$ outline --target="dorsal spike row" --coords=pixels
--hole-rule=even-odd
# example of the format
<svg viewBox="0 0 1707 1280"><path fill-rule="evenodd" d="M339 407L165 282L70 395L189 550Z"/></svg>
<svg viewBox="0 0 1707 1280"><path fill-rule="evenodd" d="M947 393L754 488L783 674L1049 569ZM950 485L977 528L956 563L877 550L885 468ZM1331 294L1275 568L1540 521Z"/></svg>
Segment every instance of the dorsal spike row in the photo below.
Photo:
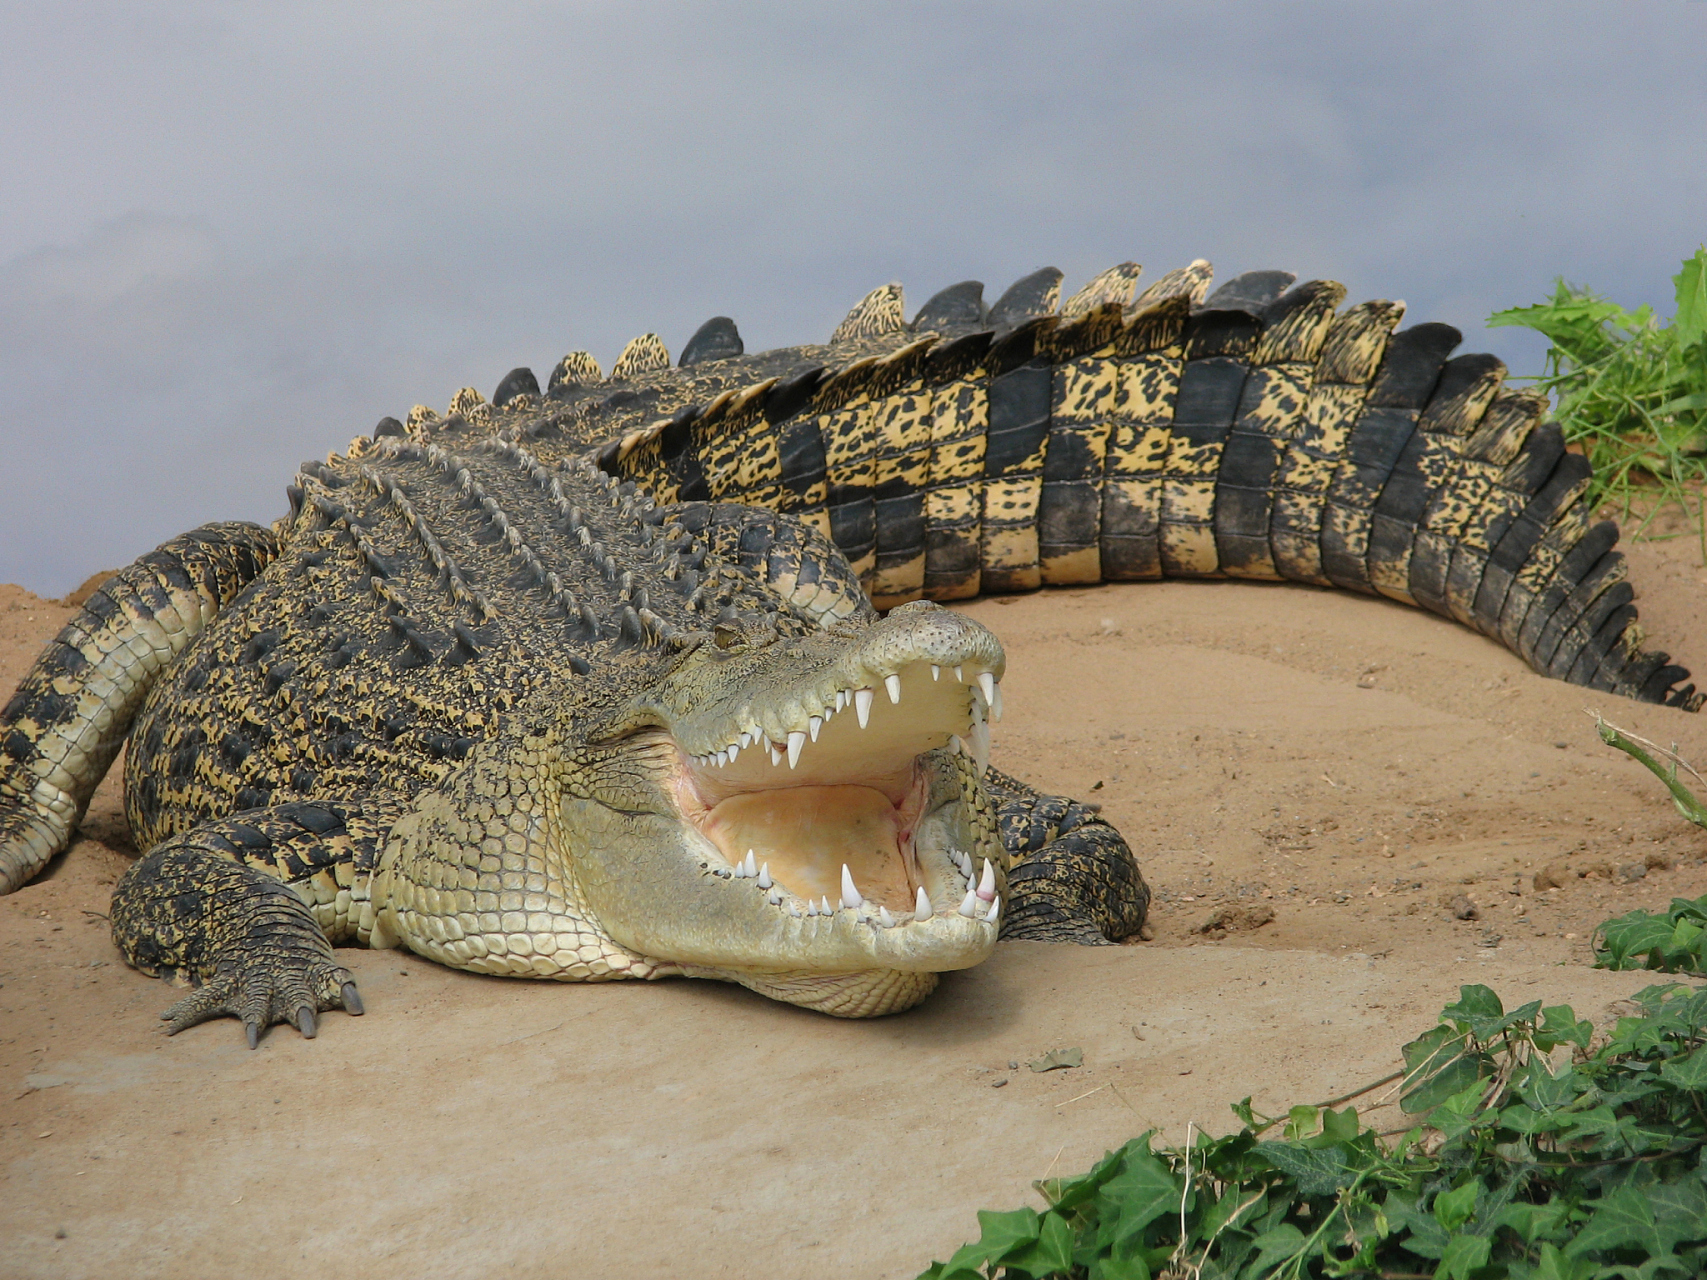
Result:
<svg viewBox="0 0 1707 1280"><path fill-rule="evenodd" d="M990 309L987 321L991 327L1000 330L1014 328L1028 320L1056 313L1063 274L1055 267L1043 267L1014 282Z"/></svg>
<svg viewBox="0 0 1707 1280"><path fill-rule="evenodd" d="M965 328L980 328L985 324L986 310L982 300L983 283L979 281L965 281L943 289L927 300L913 320L911 327L918 332L951 330Z"/></svg>
<svg viewBox="0 0 1707 1280"><path fill-rule="evenodd" d="M1138 263L1124 262L1102 272L1086 284L1061 307L1061 314L1064 320L1078 317L1105 305L1114 304L1124 309L1131 305L1143 269Z"/></svg>
<svg viewBox="0 0 1707 1280"><path fill-rule="evenodd" d="M565 355L557 364L548 379L548 391L554 391L561 387L570 387L595 384L604 381L604 375L597 361L587 351L574 351Z"/></svg>
<svg viewBox="0 0 1707 1280"><path fill-rule="evenodd" d="M458 390L453 396L447 409L447 417L461 417L471 423L485 424L490 418L490 407L475 387L467 386Z"/></svg>
<svg viewBox="0 0 1707 1280"><path fill-rule="evenodd" d="M436 572L439 585L447 590L454 603L478 613L482 621L489 615L490 607L484 596L469 587L461 569L411 503L399 482L389 475L375 474L364 468L362 474L386 494L392 507L404 521ZM448 472L447 461L451 461L443 451L430 446L424 452L429 462ZM421 457L422 450L416 449L411 456Z"/></svg>
<svg viewBox="0 0 1707 1280"><path fill-rule="evenodd" d="M1202 302L1203 309L1242 311L1252 316L1263 317L1269 308L1296 279L1294 273L1271 270L1259 270L1242 273L1223 284Z"/></svg>
<svg viewBox="0 0 1707 1280"><path fill-rule="evenodd" d="M903 288L899 282L893 282L874 290L854 306L834 331L829 340L831 345L899 332L905 329Z"/></svg>
<svg viewBox="0 0 1707 1280"><path fill-rule="evenodd" d="M1131 310L1138 310L1174 297L1186 296L1193 305L1202 302L1213 276L1213 268L1207 260L1196 259L1186 267L1173 269L1157 279L1134 300Z"/></svg>
<svg viewBox="0 0 1707 1280"><path fill-rule="evenodd" d="M517 409L524 406L519 402L525 399L530 406L539 400L541 393L538 381L532 370L526 367L517 367L509 372L498 384L492 395L492 404L497 407Z"/></svg>
<svg viewBox="0 0 1707 1280"><path fill-rule="evenodd" d="M701 363L741 356L744 352L744 344L734 321L726 316L714 316L703 324L695 332L684 347L678 361L678 367L684 368Z"/></svg>
<svg viewBox="0 0 1707 1280"><path fill-rule="evenodd" d="M610 375L612 380L623 380L647 373L668 369L671 365L667 349L656 333L647 333L634 338L627 344L614 365Z"/></svg>

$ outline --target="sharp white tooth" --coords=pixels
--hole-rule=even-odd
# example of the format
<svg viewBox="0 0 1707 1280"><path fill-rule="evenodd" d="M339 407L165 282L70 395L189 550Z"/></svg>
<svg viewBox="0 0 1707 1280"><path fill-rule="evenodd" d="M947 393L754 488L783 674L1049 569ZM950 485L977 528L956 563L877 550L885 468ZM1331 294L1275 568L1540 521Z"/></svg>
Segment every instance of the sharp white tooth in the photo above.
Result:
<svg viewBox="0 0 1707 1280"><path fill-rule="evenodd" d="M895 919L891 914L886 907L880 906L878 916L879 921L884 928L893 928L896 923Z"/></svg>
<svg viewBox="0 0 1707 1280"><path fill-rule="evenodd" d="M994 900L996 879L993 864L989 859L985 859L982 874L979 885L976 891L978 897L987 902Z"/></svg>
<svg viewBox="0 0 1707 1280"><path fill-rule="evenodd" d="M870 716L875 691L867 687L854 691L854 701L859 725L862 729L867 726Z"/></svg>
<svg viewBox="0 0 1707 1280"><path fill-rule="evenodd" d="M926 920L932 917L933 911L933 906L923 886L920 886L917 891L915 910L915 920Z"/></svg>
<svg viewBox="0 0 1707 1280"><path fill-rule="evenodd" d="M961 665L957 665L952 669L957 682L964 682L963 668Z"/></svg>
<svg viewBox="0 0 1707 1280"><path fill-rule="evenodd" d="M807 732L810 740L816 742L823 724L823 719L819 716L810 716L808 722L808 728Z"/></svg>
<svg viewBox="0 0 1707 1280"><path fill-rule="evenodd" d="M797 903L791 902L787 904L787 909L790 915L795 918L801 918L803 913Z"/></svg>
<svg viewBox="0 0 1707 1280"><path fill-rule="evenodd" d="M819 915L817 903L809 900L806 909L806 916L815 918Z"/></svg>
<svg viewBox="0 0 1707 1280"><path fill-rule="evenodd" d="M848 700L848 692L845 690L838 690L836 695L835 704L835 711L839 712L846 707Z"/></svg>
<svg viewBox="0 0 1707 1280"><path fill-rule="evenodd" d="M958 915L969 918L977 918L978 910L981 905L974 891L969 890L957 910Z"/></svg>
<svg viewBox="0 0 1707 1280"><path fill-rule="evenodd" d="M779 765L784 755L774 744L767 741L767 745L769 749L770 759L773 766Z"/></svg>
<svg viewBox="0 0 1707 1280"><path fill-rule="evenodd" d="M749 849L743 862L744 875L749 878L755 878L758 874L755 859L755 853L753 849ZM768 888L769 884L761 884L760 888Z"/></svg>
<svg viewBox="0 0 1707 1280"><path fill-rule="evenodd" d="M931 664L930 669L933 682L940 680L941 668L939 664Z"/></svg>
<svg viewBox="0 0 1707 1280"><path fill-rule="evenodd" d="M981 722L974 725L971 731L972 754L977 771L981 776L987 767L990 749L990 737L988 725Z"/></svg>
<svg viewBox="0 0 1707 1280"><path fill-rule="evenodd" d="M857 908L863 905L863 900L854 883L848 866L844 863L842 867L841 880L841 906L851 908Z"/></svg>
<svg viewBox="0 0 1707 1280"><path fill-rule="evenodd" d="M980 673L977 678L979 687L983 693L986 706L993 706L995 695L995 680L992 672L986 670Z"/></svg>
<svg viewBox="0 0 1707 1280"><path fill-rule="evenodd" d="M738 861L733 868L733 876L736 878L746 878L745 863Z"/></svg>
<svg viewBox="0 0 1707 1280"><path fill-rule="evenodd" d="M1002 715L1002 696L1001 687L998 682L994 687L994 695L990 707L990 718L992 722L999 721Z"/></svg>
<svg viewBox="0 0 1707 1280"><path fill-rule="evenodd" d="M899 674L890 674L884 678L885 687L892 704L898 704L901 699L901 686Z"/></svg>
<svg viewBox="0 0 1707 1280"><path fill-rule="evenodd" d="M767 896L767 901L774 906L780 905L782 901L782 896L779 890L772 889Z"/></svg>
<svg viewBox="0 0 1707 1280"><path fill-rule="evenodd" d="M995 923L998 921L1001 907L1001 902L1000 895L997 894L989 911L984 918L986 922Z"/></svg>
<svg viewBox="0 0 1707 1280"><path fill-rule="evenodd" d="M726 748L718 753L718 762L721 767L726 767L733 762L733 754L730 749Z"/></svg>
<svg viewBox="0 0 1707 1280"><path fill-rule="evenodd" d="M757 883L759 888L767 890L771 889L774 883L768 871L768 862L761 867L757 877ZM749 858L752 858L752 851L749 851Z"/></svg>
<svg viewBox="0 0 1707 1280"><path fill-rule="evenodd" d="M962 754L966 750L963 742L959 735L951 735L949 744L955 754Z"/></svg>
<svg viewBox="0 0 1707 1280"><path fill-rule="evenodd" d="M789 766L791 770L795 768L806 741L806 733L799 731L792 731L788 734L787 747L787 754Z"/></svg>
<svg viewBox="0 0 1707 1280"><path fill-rule="evenodd" d="M821 899L820 914L824 916L831 916L833 912L827 895L823 895Z"/></svg>
<svg viewBox="0 0 1707 1280"><path fill-rule="evenodd" d="M733 744L725 750L727 759L727 763L732 765L736 760L742 745Z"/></svg>
<svg viewBox="0 0 1707 1280"><path fill-rule="evenodd" d="M743 732L740 736L738 743L739 747L743 749L751 745L753 739L751 734L747 732Z"/></svg>

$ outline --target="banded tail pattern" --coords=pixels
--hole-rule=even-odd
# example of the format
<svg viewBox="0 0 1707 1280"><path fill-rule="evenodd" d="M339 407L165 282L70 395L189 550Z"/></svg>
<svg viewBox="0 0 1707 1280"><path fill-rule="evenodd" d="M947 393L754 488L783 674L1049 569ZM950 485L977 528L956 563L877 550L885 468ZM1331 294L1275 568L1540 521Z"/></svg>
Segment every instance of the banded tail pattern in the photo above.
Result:
<svg viewBox="0 0 1707 1280"><path fill-rule="evenodd" d="M1665 653L1644 651L1615 525L1595 522L1584 499L1591 468L1566 446L1538 393L1504 387L1505 367L1492 355L1454 355L1460 332L1437 322L1399 329L1405 304L1375 300L1341 310L1345 288L1276 271L1246 272L1209 293L1209 264L1197 261L1137 294L1138 268L1123 263L1060 305L1058 270L1034 272L986 310L976 282L944 289L907 325L898 285L876 291L843 323L859 340L799 351L778 376L727 388L604 445L598 465L666 502L708 500L768 506L803 518L843 550L877 607L1063 584L1185 576L1290 580L1380 594L1451 617L1500 641L1542 673L1594 688L1695 711L1704 697Z"/></svg>

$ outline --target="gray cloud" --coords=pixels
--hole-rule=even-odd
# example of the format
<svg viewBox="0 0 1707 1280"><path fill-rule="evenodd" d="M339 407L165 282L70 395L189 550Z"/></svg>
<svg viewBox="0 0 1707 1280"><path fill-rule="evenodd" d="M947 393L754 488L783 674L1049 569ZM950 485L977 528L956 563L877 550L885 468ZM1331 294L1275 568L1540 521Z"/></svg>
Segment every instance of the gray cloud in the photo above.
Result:
<svg viewBox="0 0 1707 1280"><path fill-rule="evenodd" d="M1630 302L1669 304L1668 274L1707 232L1707 82L1698 74L1707 4L1659 1L1629 4L957 5L441 5L113 6L10 14L0 68L10 95L0 145L12 181L0 216L1 578L57 593L203 519L276 515L289 468L400 411L585 346L607 362L631 335L653 328L675 349L707 314L735 314L751 348L820 338L867 288L898 277L915 303L944 283L975 276L993 287L1047 262L1078 280L1127 257L1159 270L1205 255L1226 272L1267 265L1345 280L1355 296L1406 297L1414 319L1447 319L1525 372L1538 365L1539 341L1480 325L1491 310L1536 299L1560 273Z"/></svg>

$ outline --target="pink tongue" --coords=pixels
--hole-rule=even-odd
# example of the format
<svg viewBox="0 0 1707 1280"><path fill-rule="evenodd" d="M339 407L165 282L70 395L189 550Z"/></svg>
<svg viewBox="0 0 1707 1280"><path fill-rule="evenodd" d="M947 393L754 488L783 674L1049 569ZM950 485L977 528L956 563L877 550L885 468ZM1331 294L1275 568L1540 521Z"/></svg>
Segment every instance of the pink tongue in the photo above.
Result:
<svg viewBox="0 0 1707 1280"><path fill-rule="evenodd" d="M770 874L783 887L802 898L828 896L833 906L841 900L841 867L846 864L863 899L901 911L913 909L913 895L899 848L897 810L881 792L858 785L794 787L741 794L718 803L700 826L731 864L741 860L751 848L757 865L769 864Z"/></svg>

